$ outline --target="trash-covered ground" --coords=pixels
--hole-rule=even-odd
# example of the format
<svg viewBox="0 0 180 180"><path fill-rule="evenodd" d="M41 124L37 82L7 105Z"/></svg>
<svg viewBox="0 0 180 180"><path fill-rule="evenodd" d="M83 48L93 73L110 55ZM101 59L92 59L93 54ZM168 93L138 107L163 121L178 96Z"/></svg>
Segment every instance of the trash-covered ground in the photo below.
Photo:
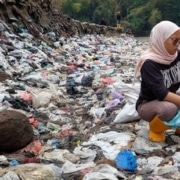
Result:
<svg viewBox="0 0 180 180"><path fill-rule="evenodd" d="M57 37L53 32L45 34L56 39L51 47L45 42L36 38L25 29L21 33L15 34L11 31L5 23L1 22L0 66L1 70L0 78L1 82L0 91L0 111L0 148L1 152L0 159L0 179L35 180L58 180L62 179L67 180L92 180L107 179L111 180L126 179L138 180L155 179L179 179L180 175L179 168L180 159L179 144L179 137L174 134L174 130L167 131L167 139L165 143L153 143L148 140L148 124L144 121L139 119L134 107L139 91L139 83L137 79L133 85L134 68L136 61L140 54L147 46L147 42L142 42L138 41L132 36L123 33L116 37L107 37L103 35L89 34L82 36L75 36L67 38L63 36Z"/></svg>
<svg viewBox="0 0 180 180"><path fill-rule="evenodd" d="M148 42L138 40L133 37L114 28L78 22L58 13L51 5L51 1L17 1L0 1L1 14L0 29L0 114L0 180L98 180L102 179L115 180L123 179L134 180L179 180L180 175L179 168L180 160L179 137L174 134L174 130L167 130L167 138L165 143L153 143L148 140L148 123L140 119L134 107L139 91L139 82L133 79L135 63L140 54L147 46ZM110 36L115 34L118 36Z"/></svg>

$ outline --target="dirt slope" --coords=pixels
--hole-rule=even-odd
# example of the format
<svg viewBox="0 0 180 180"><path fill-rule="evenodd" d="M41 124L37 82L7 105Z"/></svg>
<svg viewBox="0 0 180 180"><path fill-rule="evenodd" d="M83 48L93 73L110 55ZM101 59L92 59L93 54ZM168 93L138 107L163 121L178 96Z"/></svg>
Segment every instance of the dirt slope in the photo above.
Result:
<svg viewBox="0 0 180 180"><path fill-rule="evenodd" d="M38 37L42 34L49 32L54 32L58 35L65 35L67 36L89 34L93 33L100 34L104 34L111 35L118 34L125 30L121 29L117 29L114 27L110 27L94 24L90 24L85 22L81 22L72 19L66 15L64 15L54 8L54 6L51 0L0 0L0 19L7 23L11 27L15 30L19 27L24 27L28 29L34 36Z"/></svg>

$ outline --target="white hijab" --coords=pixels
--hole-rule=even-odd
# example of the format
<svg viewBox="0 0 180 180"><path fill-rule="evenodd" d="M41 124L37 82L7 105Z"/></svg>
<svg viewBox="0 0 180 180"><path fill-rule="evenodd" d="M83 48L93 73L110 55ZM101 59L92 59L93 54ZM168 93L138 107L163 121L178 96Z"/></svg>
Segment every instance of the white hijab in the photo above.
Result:
<svg viewBox="0 0 180 180"><path fill-rule="evenodd" d="M149 46L147 50L141 56L137 63L135 71L135 77L137 77L140 75L140 71L143 64L147 59L150 59L161 64L169 64L175 60L177 56L177 51L174 55L170 55L166 50L164 46L164 43L169 37L170 36L178 30L180 30L180 26L179 28L175 23L168 21L161 21L161 22L155 25L151 31L150 35Z"/></svg>

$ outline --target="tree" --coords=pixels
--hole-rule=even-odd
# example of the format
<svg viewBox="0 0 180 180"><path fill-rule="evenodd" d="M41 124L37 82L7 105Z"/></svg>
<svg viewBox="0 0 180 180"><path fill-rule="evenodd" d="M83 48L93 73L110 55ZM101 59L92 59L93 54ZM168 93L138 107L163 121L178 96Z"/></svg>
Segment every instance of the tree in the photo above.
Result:
<svg viewBox="0 0 180 180"><path fill-rule="evenodd" d="M151 12L150 16L148 20L148 22L151 26L151 27L158 23L162 18L161 13L158 9L153 9Z"/></svg>
<svg viewBox="0 0 180 180"><path fill-rule="evenodd" d="M110 21L111 15L112 17L112 12L108 9L103 6L98 6L95 10L92 17L93 22L98 23L99 23L102 18L104 18L105 19L107 24L108 24L112 23Z"/></svg>
<svg viewBox="0 0 180 180"><path fill-rule="evenodd" d="M126 19L129 23L130 21L131 28L134 33L138 34L144 32L142 31L146 31L149 26L148 23L148 18L151 11L152 10L148 7L150 6L140 6L142 7L135 8L131 10L129 15L128 15Z"/></svg>
<svg viewBox="0 0 180 180"><path fill-rule="evenodd" d="M174 22L179 25L180 24L179 20L180 16L180 1L174 0L165 0L164 5L164 7L162 15L162 19L165 20L169 20Z"/></svg>
<svg viewBox="0 0 180 180"><path fill-rule="evenodd" d="M122 25L130 27L134 34L139 34L148 31L150 31L153 26L158 22L162 20L169 20L179 24L180 14L180 1L174 0L60 0L62 4L62 12L77 20L90 22L95 23L99 23L102 18L105 18L107 25L114 26L116 22L115 12L119 11L121 12L122 20ZM59 0L54 0L57 2Z"/></svg>
<svg viewBox="0 0 180 180"><path fill-rule="evenodd" d="M74 13L79 13L81 10L81 3L73 3L72 6Z"/></svg>

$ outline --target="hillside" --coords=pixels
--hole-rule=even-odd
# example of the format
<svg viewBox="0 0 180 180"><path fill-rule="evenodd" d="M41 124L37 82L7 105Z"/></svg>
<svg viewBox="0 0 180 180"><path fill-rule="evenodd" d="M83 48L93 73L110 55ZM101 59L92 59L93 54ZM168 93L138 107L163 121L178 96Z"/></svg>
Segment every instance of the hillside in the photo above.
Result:
<svg viewBox="0 0 180 180"><path fill-rule="evenodd" d="M49 32L53 32L57 35L61 35L70 36L76 35L91 34L93 33L111 35L119 33L125 30L121 29L116 29L115 27L96 25L98 24L91 24L84 22L80 22L76 20L72 19L68 16L61 13L56 10L50 0L43 0L45 1L40 0L34 1L26 0L0 0L0 19L8 24L9 28L11 26L13 31L18 32L22 27L26 28L33 35L38 38L42 38L47 41L50 41L43 35Z"/></svg>

